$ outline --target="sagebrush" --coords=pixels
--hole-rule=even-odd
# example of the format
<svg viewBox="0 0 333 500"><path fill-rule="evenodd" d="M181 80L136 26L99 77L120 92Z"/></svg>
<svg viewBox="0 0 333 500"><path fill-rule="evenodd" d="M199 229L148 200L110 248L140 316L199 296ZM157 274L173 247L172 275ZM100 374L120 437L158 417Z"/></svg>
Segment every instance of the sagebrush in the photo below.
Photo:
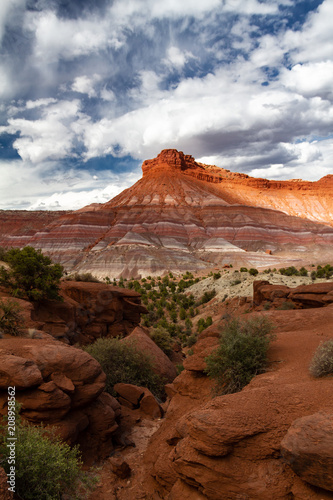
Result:
<svg viewBox="0 0 333 500"><path fill-rule="evenodd" d="M267 353L270 341L274 338L273 330L274 326L266 317L262 316L245 321L237 319L230 319L221 333L219 347L209 356L205 359L207 367L206 372L208 376L216 381L216 392L220 394L225 394L237 392L247 385L255 375L263 372L267 363Z"/></svg>
<svg viewBox="0 0 333 500"><path fill-rule="evenodd" d="M113 387L117 383L127 383L139 386L147 387L157 398L162 399L164 396L164 380L154 372L154 367L150 356L140 350L134 342L130 344L121 342L118 338L100 338L93 344L84 347L83 349L98 361L106 375L106 391L115 396Z"/></svg>
<svg viewBox="0 0 333 500"><path fill-rule="evenodd" d="M65 494L67 499L84 499L97 480L97 477L91 477L81 469L82 464L78 448L71 447L57 438L52 430L34 426L27 423L23 424L17 413L16 424L16 445L15 450L16 454L15 461L16 491L19 497L25 500L60 500ZM8 474L9 473L7 438L5 424L0 427L0 455L2 464Z"/></svg>
<svg viewBox="0 0 333 500"><path fill-rule="evenodd" d="M321 377L333 374L333 339L329 339L329 340L320 344L315 352L310 365L309 369L311 374L315 377Z"/></svg>

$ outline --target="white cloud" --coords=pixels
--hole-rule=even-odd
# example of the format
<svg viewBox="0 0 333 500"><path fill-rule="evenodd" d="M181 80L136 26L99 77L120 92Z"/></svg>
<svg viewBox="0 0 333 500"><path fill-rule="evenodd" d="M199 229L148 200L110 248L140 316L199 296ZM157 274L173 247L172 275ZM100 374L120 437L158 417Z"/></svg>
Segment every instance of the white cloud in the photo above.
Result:
<svg viewBox="0 0 333 500"><path fill-rule="evenodd" d="M293 31L289 30L285 35L284 42L286 50L291 50L291 56L294 64L321 61L333 58L332 17L333 19L333 4L332 0L325 0L318 8L316 12L310 14L306 23L301 30Z"/></svg>
<svg viewBox="0 0 333 500"><path fill-rule="evenodd" d="M256 0L226 0L224 3L224 10L226 11L237 12L242 14L253 15L255 14L260 15L268 15L277 13L278 9L279 2L264 3Z"/></svg>
<svg viewBox="0 0 333 500"><path fill-rule="evenodd" d="M333 61L322 61L320 62L308 63L303 65L297 64L290 70L284 69L282 73L280 81L290 89L299 93L305 96L319 96L328 97L333 101Z"/></svg>
<svg viewBox="0 0 333 500"><path fill-rule="evenodd" d="M180 70L187 62L190 58L194 58L193 54L191 52L187 51L181 51L178 47L174 46L171 46L167 51L167 58L163 60L168 66L175 67Z"/></svg>
<svg viewBox="0 0 333 500"><path fill-rule="evenodd" d="M97 97L97 93L95 89L95 84L99 82L101 80L101 76L97 74L94 74L91 78L86 75L78 76L74 81L72 85L72 90L78 92L78 93L87 94L89 98L96 97Z"/></svg>
<svg viewBox="0 0 333 500"><path fill-rule="evenodd" d="M57 159L64 158L70 154L75 136L74 132L71 129L71 121L77 116L79 116L80 103L77 99L72 101L61 101L57 103L53 103L43 110L42 118L38 120L29 120L22 118L12 118L8 120L8 126L3 128L10 134L20 133L20 137L14 141L14 145L22 159L34 163L39 163L51 159Z"/></svg>
<svg viewBox="0 0 333 500"><path fill-rule="evenodd" d="M110 89L106 89L105 86L100 92L100 96L104 101L108 101L111 102L116 100L116 96L114 92Z"/></svg>
<svg viewBox="0 0 333 500"><path fill-rule="evenodd" d="M30 100L29 99L26 103L26 109L32 109L47 106L55 103L58 101L54 98L42 98L34 101Z"/></svg>
<svg viewBox="0 0 333 500"><path fill-rule="evenodd" d="M36 166L27 161L0 161L0 176L2 180L0 187L0 209L56 210L65 210L78 209L92 203L105 203L125 189L129 187L141 177L141 171L140 167L130 173L113 174L109 171L99 171L98 176L88 171L77 172L59 163L45 162Z"/></svg>
<svg viewBox="0 0 333 500"><path fill-rule="evenodd" d="M94 18L73 20L71 19L59 19L53 11L45 11L41 13L29 13L26 17L26 29L34 32L35 36L35 57L39 60L49 63L57 61L60 57L68 60L84 55L94 53L100 50L104 50L108 47L119 48L123 42L113 33L117 33L116 25L110 26L108 19Z"/></svg>

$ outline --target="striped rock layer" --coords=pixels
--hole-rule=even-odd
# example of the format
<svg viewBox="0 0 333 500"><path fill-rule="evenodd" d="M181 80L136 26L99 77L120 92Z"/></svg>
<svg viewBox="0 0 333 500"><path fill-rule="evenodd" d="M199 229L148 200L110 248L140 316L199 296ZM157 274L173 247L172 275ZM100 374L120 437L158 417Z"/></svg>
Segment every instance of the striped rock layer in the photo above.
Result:
<svg viewBox="0 0 333 500"><path fill-rule="evenodd" d="M333 176L327 176L317 182L291 181L273 181L252 178L244 174L233 173L227 170L197 163L192 157L176 150L163 150L155 159L143 161L143 177L138 182L105 204L89 206L75 212L32 212L0 211L0 245L20 247L28 244L38 248L64 264L67 269L82 272L91 272L98 276L125 277L161 274L166 271L204 270L215 265L278 266L286 263L330 261L333 256Z"/></svg>

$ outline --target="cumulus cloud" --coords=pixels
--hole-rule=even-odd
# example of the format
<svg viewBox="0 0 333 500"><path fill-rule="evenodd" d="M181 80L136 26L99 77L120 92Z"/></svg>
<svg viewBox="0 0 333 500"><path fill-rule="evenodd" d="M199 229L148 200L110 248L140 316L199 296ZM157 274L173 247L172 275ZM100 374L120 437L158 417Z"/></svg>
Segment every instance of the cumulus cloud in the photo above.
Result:
<svg viewBox="0 0 333 500"><path fill-rule="evenodd" d="M313 97L318 96L332 101L333 97L333 61L323 61L319 62L313 62L302 65L298 64L292 67L291 70L284 69L281 78L281 83L293 91L308 97Z"/></svg>
<svg viewBox="0 0 333 500"><path fill-rule="evenodd" d="M95 84L99 82L101 80L101 76L97 74L94 74L91 78L86 75L78 76L74 81L71 87L72 90L79 93L86 94L91 98L92 97L97 97L97 93L95 89Z"/></svg>
<svg viewBox="0 0 333 500"><path fill-rule="evenodd" d="M0 174L2 181L0 188L0 209L10 208L15 209L44 210L65 210L78 209L92 203L105 203L138 180L141 176L141 169L139 165L133 172L116 174L111 171L100 171L98 176L92 171L77 171L61 163L46 162L42 165L34 165L30 162L18 160L12 161L0 161Z"/></svg>
<svg viewBox="0 0 333 500"><path fill-rule="evenodd" d="M30 120L22 118L9 118L7 127L3 127L3 131L14 134L19 132L20 137L14 141L14 145L22 159L36 164L46 160L65 158L72 150L74 138L74 133L71 129L71 121L79 114L80 104L78 100L54 102L49 100L47 108L43 110L42 118L37 120ZM42 105L40 103L31 103L30 107ZM48 103L44 102L44 106Z"/></svg>
<svg viewBox="0 0 333 500"><path fill-rule="evenodd" d="M332 171L332 124L333 44L331 35L332 1L324 0L316 10L308 4L309 13L300 18L294 1L250 0L165 1L145 0L105 0L98 2L73 0L70 4L47 0L38 3L38 9L25 9L25 0L5 1L0 6L0 28L5 56L0 56L0 93L2 97L0 137L12 158L17 151L22 160L11 161L19 182L38 179L36 186L44 186L46 178L64 176L64 185L49 183L55 191L33 191L32 206L51 207L68 206L70 199L75 206L111 197L118 189L129 186L132 179L127 172L119 181L108 178L116 168L111 163L109 171L103 168L86 177L86 167L91 161L100 162L111 154L116 159L127 155L140 161L156 156L163 148L178 148L204 162L262 177L315 179ZM14 2L21 14L13 22ZM21 46L17 46L17 32L21 37Z"/></svg>

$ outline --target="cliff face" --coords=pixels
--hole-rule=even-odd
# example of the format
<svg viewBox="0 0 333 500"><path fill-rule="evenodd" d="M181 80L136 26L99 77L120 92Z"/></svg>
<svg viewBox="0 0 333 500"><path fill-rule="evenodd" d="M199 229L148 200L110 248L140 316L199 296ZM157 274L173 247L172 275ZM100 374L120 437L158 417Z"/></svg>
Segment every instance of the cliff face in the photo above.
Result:
<svg viewBox="0 0 333 500"><path fill-rule="evenodd" d="M42 249L70 269L90 271L99 276L123 277L152 274L160 274L167 270L180 271L204 269L211 266L232 263L254 266L266 265L277 266L288 260L294 262L299 259L312 261L330 259L332 255L333 231L332 227L333 201L333 176L328 176L317 182L289 181L271 181L251 178L247 175L197 163L191 156L175 150L164 150L154 159L145 161L142 166L143 177L134 185L103 205L91 206L76 212L63 213L23 237L12 232L7 223L0 237L0 246L21 246L29 244ZM1 212L2 219L6 221L6 212ZM274 255L267 255L266 251L272 251Z"/></svg>

